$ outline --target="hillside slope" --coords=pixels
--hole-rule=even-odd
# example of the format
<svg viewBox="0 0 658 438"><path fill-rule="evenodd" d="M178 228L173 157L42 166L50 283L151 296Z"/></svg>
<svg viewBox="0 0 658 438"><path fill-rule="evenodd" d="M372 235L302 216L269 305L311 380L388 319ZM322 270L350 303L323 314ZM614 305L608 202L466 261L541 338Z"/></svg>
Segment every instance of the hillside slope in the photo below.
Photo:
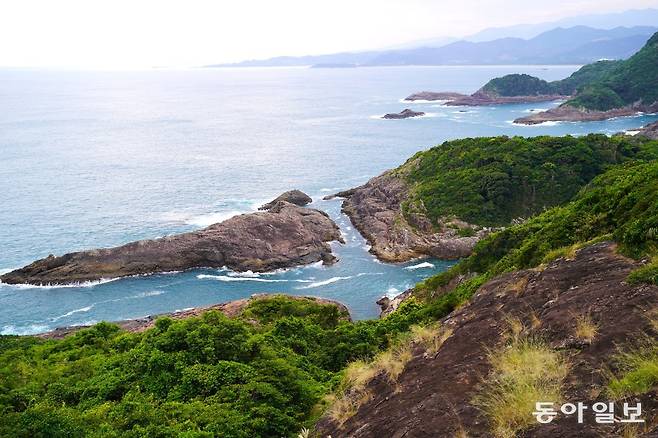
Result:
<svg viewBox="0 0 658 438"><path fill-rule="evenodd" d="M626 115L632 115L638 112L658 112L658 32L650 38L642 49L627 60L619 62L602 75L584 81L577 87L575 96L560 106L553 109L516 120L517 123L533 124L548 121L597 120Z"/></svg>
<svg viewBox="0 0 658 438"><path fill-rule="evenodd" d="M510 137L479 138L450 141L415 155L400 167L371 180L365 185L337 194L346 198L342 208L372 247L371 252L384 261L401 261L425 255L443 258L456 258L468 255L477 241L489 233L491 228L510 224L512 220L530 216L550 207L568 201L586 184L610 165L620 163L655 149L655 145L639 138L613 137L590 135L583 137L538 137L532 138Z"/></svg>

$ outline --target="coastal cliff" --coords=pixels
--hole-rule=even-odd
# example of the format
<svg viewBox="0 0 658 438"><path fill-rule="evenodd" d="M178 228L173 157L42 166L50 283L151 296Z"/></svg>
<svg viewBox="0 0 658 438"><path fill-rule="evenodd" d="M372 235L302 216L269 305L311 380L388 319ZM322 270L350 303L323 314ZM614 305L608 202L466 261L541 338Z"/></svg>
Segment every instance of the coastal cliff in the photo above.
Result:
<svg viewBox="0 0 658 438"><path fill-rule="evenodd" d="M547 208L570 200L579 190L608 165L621 162L636 155L641 141L628 138L610 138L600 135L590 135L582 138L564 137L513 138L501 137L455 140L416 154L401 166L372 179L362 186L341 192L334 196L345 198L342 209L371 246L370 251L382 261L399 262L427 256L445 259L461 258L469 255L478 241L494 230L520 221Z"/></svg>
<svg viewBox="0 0 658 438"><path fill-rule="evenodd" d="M37 284L62 284L203 267L226 267L238 271L262 272L322 261L329 264L336 261L328 242L342 240L338 226L323 212L298 206L284 201L278 201L266 211L239 215L222 222L197 231L150 240L143 240L112 248L81 251L58 256L51 256L1 276L2 282L12 284L22 283Z"/></svg>
<svg viewBox="0 0 658 438"><path fill-rule="evenodd" d="M344 198L342 210L351 220L356 229L363 235L371 246L370 251L382 261L391 262L401 262L421 257L430 256L445 259L455 259L469 255L475 244L488 231L479 227L472 229L470 225L456 219L447 219L441 222L433 223L421 212L404 215L403 204L410 199L409 186L405 179L393 172L388 172L380 176L372 179L364 185L335 195ZM460 229L472 231L470 236L459 236Z"/></svg>

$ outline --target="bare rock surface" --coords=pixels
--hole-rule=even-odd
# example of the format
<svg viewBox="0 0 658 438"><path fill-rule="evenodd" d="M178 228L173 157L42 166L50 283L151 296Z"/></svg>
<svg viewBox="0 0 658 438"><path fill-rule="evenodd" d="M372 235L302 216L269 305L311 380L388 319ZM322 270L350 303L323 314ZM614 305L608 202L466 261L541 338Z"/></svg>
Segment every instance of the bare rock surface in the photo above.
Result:
<svg viewBox="0 0 658 438"><path fill-rule="evenodd" d="M651 139L658 139L658 121L647 125L640 129L637 135L641 135L647 137Z"/></svg>
<svg viewBox="0 0 658 438"><path fill-rule="evenodd" d="M321 261L332 264L335 260L328 242L342 240L338 226L325 213L318 210L305 208L280 200L267 211L239 215L222 222L200 230L151 240L142 240L112 248L81 251L58 256L53 255L1 276L2 282L11 284L26 283L39 285L52 284L65 284L134 275L183 270L204 267L226 267L238 271L263 272Z"/></svg>
<svg viewBox="0 0 658 438"><path fill-rule="evenodd" d="M409 109L405 109L399 113L389 113L384 115L383 118L386 119L403 119L415 117L419 117L425 115L425 113L424 112L414 111Z"/></svg>
<svg viewBox="0 0 658 438"><path fill-rule="evenodd" d="M471 95L449 101L445 105L452 106L482 106L508 104L528 103L545 102L565 99L569 96L559 95L532 95L510 96L496 96L479 90L479 91Z"/></svg>
<svg viewBox="0 0 658 438"><path fill-rule="evenodd" d="M279 202L284 201L299 206L304 206L312 202L312 198L300 190L295 189L283 193L273 200L265 204L258 209L261 210L268 210L275 206Z"/></svg>
<svg viewBox="0 0 658 438"><path fill-rule="evenodd" d="M454 219L434 224L423 213L403 214L401 205L409 197L409 187L403 178L390 171L372 179L362 186L336 194L335 196L346 198L341 210L349 216L356 229L361 233L371 246L370 252L385 262L402 262L422 257L430 256L443 259L454 259L468 256L475 245L488 231ZM468 237L460 237L456 228L461 228L473 228L475 235Z"/></svg>
<svg viewBox="0 0 658 438"><path fill-rule="evenodd" d="M469 303L442 320L442 329L451 333L435 354L427 355L420 345L414 348L413 356L394 383L383 374L378 375L366 385L368 397L363 397L354 414L341 425L329 416L322 418L315 427L319 436L366 438L392 437L419 438L462 436L477 437L493 437L489 420L473 401L484 393L491 367L487 355L492 351L506 346L512 337L510 321L514 318L522 323L522 332L517 335L543 340L550 349L563 352L571 365L563 385L564 401L581 402L591 407L593 403L607 400L604 390L615 364L614 359L620 348L633 347L646 334L657 336L656 328L647 316L658 309L658 285L629 285L625 277L640 264L616 253L614 243L605 242L580 249L573 260L557 259L543 269L523 270L501 275L484 284ZM597 424L591 411L586 412L584 424L578 424L574 416L559 415L551 424L534 426L516 436L531 437L623 437L621 424ZM583 341L576 336L577 317L587 314L598 327L593 339ZM655 391L633 399L642 403L642 413L654 413L658 406ZM654 420L647 420L650 427L655 428ZM617 413L622 409L617 403Z"/></svg>
<svg viewBox="0 0 658 438"><path fill-rule="evenodd" d="M642 105L625 107L606 111L599 111L587 110L564 104L546 111L537 113L514 120L514 123L532 125L548 122L565 121L571 122L600 121L618 117L624 117L637 115L643 112L654 112L658 111L658 103L651 106Z"/></svg>

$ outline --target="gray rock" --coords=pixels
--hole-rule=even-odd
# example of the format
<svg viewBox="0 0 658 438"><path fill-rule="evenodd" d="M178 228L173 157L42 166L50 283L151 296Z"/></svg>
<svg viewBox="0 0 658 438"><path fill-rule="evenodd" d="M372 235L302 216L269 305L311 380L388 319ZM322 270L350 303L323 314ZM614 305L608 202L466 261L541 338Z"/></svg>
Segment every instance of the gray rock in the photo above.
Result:
<svg viewBox="0 0 658 438"><path fill-rule="evenodd" d="M261 210L267 210L271 209L274 205L281 201L285 201L298 206L304 206L312 202L312 198L303 192L296 189L285 192L270 202L265 204L258 209Z"/></svg>
<svg viewBox="0 0 658 438"><path fill-rule="evenodd" d="M225 221L197 231L150 240L143 240L108 249L98 249L76 252L57 257L52 255L0 277L3 282L11 284L23 283L36 284L62 284L161 272L174 271L204 267L219 268L224 266L237 271L268 271L317 262L333 263L335 259L328 242L342 240L338 226L324 213L318 210L305 208L280 200L269 211L238 215Z"/></svg>

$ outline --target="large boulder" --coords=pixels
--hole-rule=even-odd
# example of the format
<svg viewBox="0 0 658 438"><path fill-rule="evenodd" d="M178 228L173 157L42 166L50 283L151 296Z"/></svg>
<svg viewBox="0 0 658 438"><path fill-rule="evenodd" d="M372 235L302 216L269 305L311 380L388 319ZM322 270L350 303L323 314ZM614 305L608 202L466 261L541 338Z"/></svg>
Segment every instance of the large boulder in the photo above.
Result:
<svg viewBox="0 0 658 438"><path fill-rule="evenodd" d="M304 206L312 202L312 198L300 190L295 189L293 190L287 191L280 195L276 198L260 207L259 206L259 210L269 210L280 201L284 201L299 206Z"/></svg>

